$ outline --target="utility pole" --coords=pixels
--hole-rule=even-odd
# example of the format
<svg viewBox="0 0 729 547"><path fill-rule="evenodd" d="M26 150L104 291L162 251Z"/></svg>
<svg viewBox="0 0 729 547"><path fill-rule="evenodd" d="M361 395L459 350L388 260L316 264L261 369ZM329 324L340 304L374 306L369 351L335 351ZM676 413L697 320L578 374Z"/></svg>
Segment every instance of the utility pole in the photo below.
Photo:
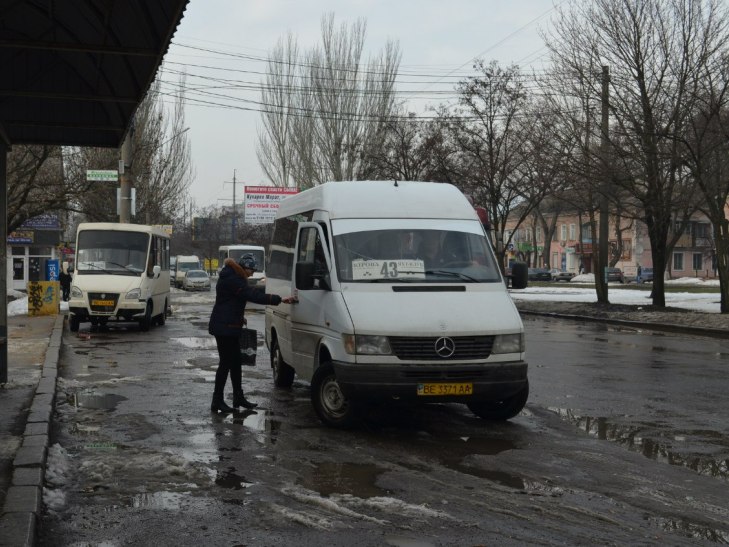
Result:
<svg viewBox="0 0 729 547"><path fill-rule="evenodd" d="M233 181L224 181L224 183L233 183L233 213L231 221L231 242L236 243L237 225L237 219L236 196L236 169L234 169Z"/></svg>
<svg viewBox="0 0 729 547"><path fill-rule="evenodd" d="M600 213L599 226L598 272L596 272L596 289L598 302L608 304L608 285L605 272L608 265L608 257L609 247L608 243L609 233L609 193L611 189L610 176L611 178L609 146L609 66L602 66L601 115L601 132L600 153L602 166L601 177L601 188L599 209Z"/></svg>
<svg viewBox="0 0 729 547"><path fill-rule="evenodd" d="M127 133L121 148L121 159L119 167L121 172L119 178L120 182L119 207L119 219L120 223L131 223L131 208L132 186L131 171L130 173L132 155L131 152L131 145L133 130L131 127Z"/></svg>

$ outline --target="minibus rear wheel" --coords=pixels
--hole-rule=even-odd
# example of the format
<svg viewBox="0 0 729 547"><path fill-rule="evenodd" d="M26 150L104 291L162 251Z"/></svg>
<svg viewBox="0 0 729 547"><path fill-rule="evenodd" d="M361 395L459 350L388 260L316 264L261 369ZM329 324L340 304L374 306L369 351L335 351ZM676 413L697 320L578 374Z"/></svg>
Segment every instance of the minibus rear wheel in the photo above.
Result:
<svg viewBox="0 0 729 547"><path fill-rule="evenodd" d="M279 345L276 339L274 337L270 354L271 358L271 365L273 373L274 384L276 387L287 388L292 386L295 374L295 370L284 361Z"/></svg>
<svg viewBox="0 0 729 547"><path fill-rule="evenodd" d="M314 408L321 421L329 426L339 428L349 428L356 424L359 415L356 402L346 397L338 384L333 367L330 362L322 362L312 378L311 387L311 397Z"/></svg>
<svg viewBox="0 0 729 547"><path fill-rule="evenodd" d="M166 322L166 313L168 305L167 300L165 300L163 310L161 314L157 316L157 324L160 326L164 326Z"/></svg>
<svg viewBox="0 0 729 547"><path fill-rule="evenodd" d="M518 415L524 407L527 401L529 393L529 385L527 381L523 389L512 396L501 401L487 402L475 402L467 403L468 408L479 417L485 420L498 421L506 421Z"/></svg>

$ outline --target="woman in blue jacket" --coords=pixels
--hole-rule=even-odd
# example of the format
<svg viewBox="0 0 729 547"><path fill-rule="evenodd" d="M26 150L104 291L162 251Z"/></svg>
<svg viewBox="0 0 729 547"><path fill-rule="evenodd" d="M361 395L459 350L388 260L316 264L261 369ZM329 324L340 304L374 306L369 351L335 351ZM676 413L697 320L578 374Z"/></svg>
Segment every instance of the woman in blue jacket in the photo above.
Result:
<svg viewBox="0 0 729 547"><path fill-rule="evenodd" d="M293 302L292 297L285 298L272 294L267 294L262 290L249 286L248 279L257 268L255 257L247 252L237 263L231 258L226 259L218 279L216 289L216 299L209 322L209 333L215 336L220 360L216 374L214 392L210 411L228 413L234 410L224 402L224 389L229 372L233 388L233 407L237 408L241 406L247 409L253 409L258 405L249 401L244 396L241 385L241 360L239 344L239 337L244 324L244 314L246 302L268 305L276 305Z"/></svg>

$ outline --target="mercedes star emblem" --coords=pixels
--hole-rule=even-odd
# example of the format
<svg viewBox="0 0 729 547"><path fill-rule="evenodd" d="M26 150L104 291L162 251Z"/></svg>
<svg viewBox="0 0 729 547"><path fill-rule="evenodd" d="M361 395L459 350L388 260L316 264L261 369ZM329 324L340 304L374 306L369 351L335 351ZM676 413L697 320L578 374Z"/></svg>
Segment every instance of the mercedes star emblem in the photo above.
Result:
<svg viewBox="0 0 729 547"><path fill-rule="evenodd" d="M435 342L434 346L436 354L443 358L449 358L454 354L455 350L455 343L451 338L447 337L439 337Z"/></svg>

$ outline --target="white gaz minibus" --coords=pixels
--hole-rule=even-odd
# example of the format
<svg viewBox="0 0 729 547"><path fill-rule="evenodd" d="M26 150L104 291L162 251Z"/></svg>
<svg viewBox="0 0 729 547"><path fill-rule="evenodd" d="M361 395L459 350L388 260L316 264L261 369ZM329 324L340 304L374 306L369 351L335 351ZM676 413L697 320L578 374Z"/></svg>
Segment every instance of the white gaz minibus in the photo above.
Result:
<svg viewBox="0 0 729 547"><path fill-rule="evenodd" d="M249 279L249 284L261 288L265 286L266 279L265 266L265 248L261 246L236 244L232 245L224 245L219 247L219 251L218 272L223 268L225 258L232 258L237 262L243 255L249 253L254 256L258 265L258 269Z"/></svg>
<svg viewBox="0 0 729 547"><path fill-rule="evenodd" d="M78 331L81 322L91 322L92 326L103 326L110 320L138 322L142 331L148 331L153 322L164 325L169 302L170 288L169 257L170 245L169 236L160 228L146 225L107 223L83 223L78 226L76 240L76 257L69 302L69 324L71 331Z"/></svg>
<svg viewBox="0 0 729 547"><path fill-rule="evenodd" d="M295 375L311 383L312 404L323 423L344 428L353 424L364 407L375 399L392 399L434 403L461 402L483 419L504 420L514 417L524 408L529 392L522 321L505 285L484 227L467 198L453 185L423 182L359 181L327 183L282 200L275 220L267 272L267 293L297 296L297 303L267 307L265 328L275 386L291 387Z"/></svg>

